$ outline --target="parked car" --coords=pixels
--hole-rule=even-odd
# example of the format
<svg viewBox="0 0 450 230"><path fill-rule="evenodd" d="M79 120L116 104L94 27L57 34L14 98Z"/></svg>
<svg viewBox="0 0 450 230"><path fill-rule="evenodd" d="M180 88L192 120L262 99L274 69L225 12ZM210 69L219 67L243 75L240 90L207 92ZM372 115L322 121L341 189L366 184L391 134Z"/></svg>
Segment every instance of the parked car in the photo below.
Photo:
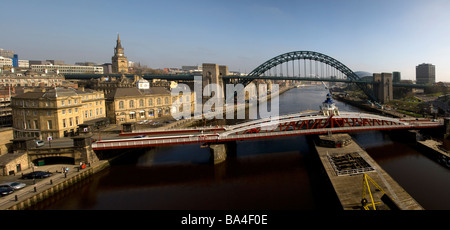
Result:
<svg viewBox="0 0 450 230"><path fill-rule="evenodd" d="M1 185L0 188L0 192L1 196L5 196L10 194L14 192L14 190L11 186L7 185Z"/></svg>
<svg viewBox="0 0 450 230"><path fill-rule="evenodd" d="M44 146L44 141L42 140L37 140L36 143L36 147L40 147Z"/></svg>
<svg viewBox="0 0 450 230"><path fill-rule="evenodd" d="M53 175L53 174L49 172L39 171L34 171L36 172L27 173L29 174L24 174L22 177L22 179L27 179L40 178L38 179L46 178L52 175Z"/></svg>
<svg viewBox="0 0 450 230"><path fill-rule="evenodd" d="M143 138L148 136L146 135L136 135L138 136L134 136L134 138Z"/></svg>
<svg viewBox="0 0 450 230"><path fill-rule="evenodd" d="M9 183L4 183L0 185L0 186L7 185L11 187L15 190L18 190L25 187L26 185L25 183L15 182L7 182Z"/></svg>

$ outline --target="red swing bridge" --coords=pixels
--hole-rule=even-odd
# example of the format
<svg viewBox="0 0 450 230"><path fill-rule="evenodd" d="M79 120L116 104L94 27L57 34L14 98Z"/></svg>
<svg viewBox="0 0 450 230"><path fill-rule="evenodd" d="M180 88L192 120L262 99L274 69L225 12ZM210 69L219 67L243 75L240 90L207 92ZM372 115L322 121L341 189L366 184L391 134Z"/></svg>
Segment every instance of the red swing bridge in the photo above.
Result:
<svg viewBox="0 0 450 230"><path fill-rule="evenodd" d="M330 95L327 95L327 99L323 103L320 111L306 111L298 113L259 119L238 124L221 127L209 127L211 128L200 127L188 129L176 129L152 131L137 131L121 134L119 139L102 140L92 144L93 150L102 150L132 148L141 148L157 146L170 145L190 144L197 143L209 146L211 149L214 145L229 144L236 141L247 140L303 135L311 135L341 133L376 130L416 129L435 128L444 127L444 122L439 120L420 118L393 118L374 114L355 112L341 112L335 105Z"/></svg>

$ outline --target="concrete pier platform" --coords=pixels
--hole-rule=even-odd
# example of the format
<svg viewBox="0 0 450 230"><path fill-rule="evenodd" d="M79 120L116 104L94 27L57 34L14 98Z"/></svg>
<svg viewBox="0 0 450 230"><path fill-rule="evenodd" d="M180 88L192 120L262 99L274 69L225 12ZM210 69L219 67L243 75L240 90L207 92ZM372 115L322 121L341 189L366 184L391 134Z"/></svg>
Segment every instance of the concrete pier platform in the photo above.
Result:
<svg viewBox="0 0 450 230"><path fill-rule="evenodd" d="M325 135L318 137L328 141L333 140L339 141L340 139L345 140L345 145L324 145L319 141L315 144L315 148L340 202L344 210L362 210L363 186L369 184L376 210L391 210L397 208L401 210L423 210L423 207L415 200L387 173L354 141L347 141L352 138L347 134L333 134L334 138ZM369 183L363 184L365 174L369 177L383 190L378 190L373 183ZM385 198L385 193L394 203L394 205L389 205ZM371 203L370 195L366 190L366 194L365 198ZM372 205L368 206L372 211Z"/></svg>
<svg viewBox="0 0 450 230"><path fill-rule="evenodd" d="M447 150L443 147L443 143L435 140L425 140L423 141L417 141L419 148L423 149L425 153L426 153L438 162L448 168L450 168L450 154L448 150Z"/></svg>

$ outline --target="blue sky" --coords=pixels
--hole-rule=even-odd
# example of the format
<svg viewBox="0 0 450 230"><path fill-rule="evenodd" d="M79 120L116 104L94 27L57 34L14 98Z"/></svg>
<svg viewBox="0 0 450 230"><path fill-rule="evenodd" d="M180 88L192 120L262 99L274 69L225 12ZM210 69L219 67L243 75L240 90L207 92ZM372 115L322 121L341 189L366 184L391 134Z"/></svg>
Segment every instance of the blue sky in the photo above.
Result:
<svg viewBox="0 0 450 230"><path fill-rule="evenodd" d="M292 51L310 50L326 54L340 61L355 71L382 72L401 71L403 79L415 79L415 65L432 62L436 67L437 81L450 81L450 0L323 0L307 1L205 0L124 1L100 0L60 0L23 1L2 1L0 48L14 50L20 59L39 60L51 59L62 60L69 64L83 61L110 62L118 32L128 59L154 68L177 67L184 65L200 65L204 63L216 63L226 65L233 71L249 72L267 60L280 54Z"/></svg>

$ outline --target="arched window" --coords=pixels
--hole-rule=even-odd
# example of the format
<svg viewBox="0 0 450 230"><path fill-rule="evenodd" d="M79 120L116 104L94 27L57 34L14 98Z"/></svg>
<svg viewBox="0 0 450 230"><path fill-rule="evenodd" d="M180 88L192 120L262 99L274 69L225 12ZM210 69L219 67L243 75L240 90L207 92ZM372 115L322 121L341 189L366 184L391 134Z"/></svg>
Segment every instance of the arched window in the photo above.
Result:
<svg viewBox="0 0 450 230"><path fill-rule="evenodd" d="M153 100L151 97L148 101L148 105L151 106L153 106Z"/></svg>
<svg viewBox="0 0 450 230"><path fill-rule="evenodd" d="M164 103L167 104L169 104L169 98L167 97L164 98Z"/></svg>
<svg viewBox="0 0 450 230"><path fill-rule="evenodd" d="M139 105L140 107L144 107L144 100L142 99L139 100Z"/></svg>
<svg viewBox="0 0 450 230"><path fill-rule="evenodd" d="M130 100L129 103L129 108L134 108L134 100Z"/></svg>
<svg viewBox="0 0 450 230"><path fill-rule="evenodd" d="M161 105L161 102L162 104L161 98L157 98L157 105Z"/></svg>
<svg viewBox="0 0 450 230"><path fill-rule="evenodd" d="M119 103L119 109L124 109L124 103L125 102L121 101Z"/></svg>

